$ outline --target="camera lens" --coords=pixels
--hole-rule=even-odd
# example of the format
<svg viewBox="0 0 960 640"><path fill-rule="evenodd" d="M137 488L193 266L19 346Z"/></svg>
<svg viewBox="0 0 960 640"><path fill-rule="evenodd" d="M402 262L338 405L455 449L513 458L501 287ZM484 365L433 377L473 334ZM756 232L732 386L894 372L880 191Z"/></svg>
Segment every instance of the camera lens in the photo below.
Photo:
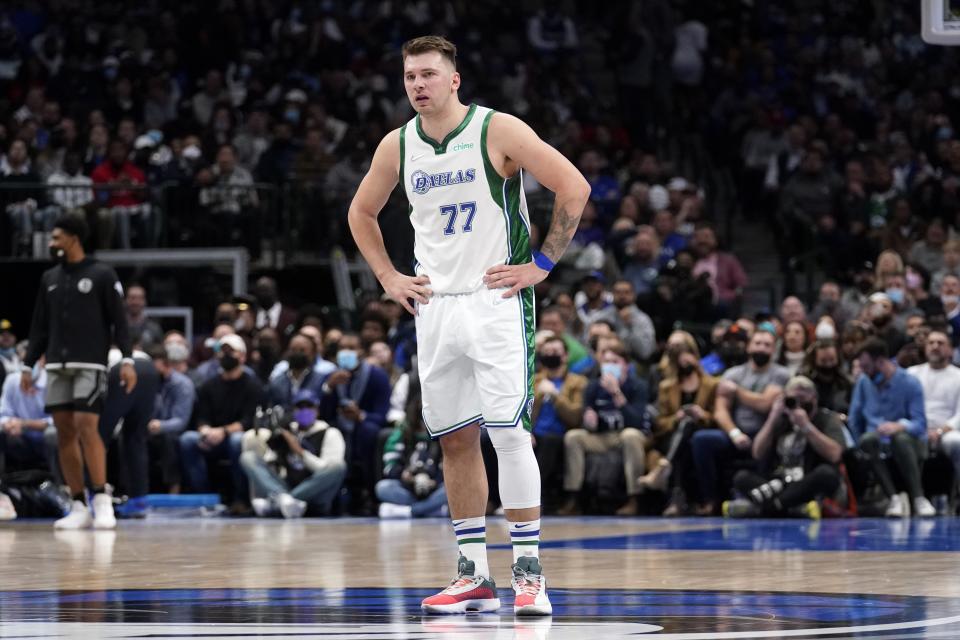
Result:
<svg viewBox="0 0 960 640"><path fill-rule="evenodd" d="M787 397L784 402L786 407L790 409L795 409L797 406L797 402L796 398L792 397Z"/></svg>

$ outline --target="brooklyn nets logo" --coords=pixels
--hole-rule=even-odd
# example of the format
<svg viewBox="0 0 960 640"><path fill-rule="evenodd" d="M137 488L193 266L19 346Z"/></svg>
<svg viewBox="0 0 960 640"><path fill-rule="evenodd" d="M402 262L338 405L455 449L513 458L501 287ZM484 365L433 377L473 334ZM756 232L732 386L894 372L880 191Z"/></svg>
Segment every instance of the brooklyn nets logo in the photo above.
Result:
<svg viewBox="0 0 960 640"><path fill-rule="evenodd" d="M411 181L412 191L417 194L426 194L431 188L448 186L472 182L476 179L476 171L473 167L468 169L433 174L429 174L421 170L414 171L411 175Z"/></svg>

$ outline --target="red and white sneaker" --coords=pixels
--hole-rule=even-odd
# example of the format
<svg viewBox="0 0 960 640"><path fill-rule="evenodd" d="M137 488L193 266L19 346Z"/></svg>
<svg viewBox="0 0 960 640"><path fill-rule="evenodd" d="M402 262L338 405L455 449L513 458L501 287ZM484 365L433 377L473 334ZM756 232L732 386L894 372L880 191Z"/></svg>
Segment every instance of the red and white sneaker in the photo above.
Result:
<svg viewBox="0 0 960 640"><path fill-rule="evenodd" d="M545 616L552 615L552 607L546 592L546 583L538 558L523 556L512 566L513 574L512 584L515 594L514 611L516 615L527 616Z"/></svg>
<svg viewBox="0 0 960 640"><path fill-rule="evenodd" d="M499 610L500 604L495 583L492 579L474 575L475 565L473 561L469 561L461 555L458 562L458 577L453 580L449 586L437 594L423 600L421 606L424 613L439 614L449 614L475 612L489 612Z"/></svg>

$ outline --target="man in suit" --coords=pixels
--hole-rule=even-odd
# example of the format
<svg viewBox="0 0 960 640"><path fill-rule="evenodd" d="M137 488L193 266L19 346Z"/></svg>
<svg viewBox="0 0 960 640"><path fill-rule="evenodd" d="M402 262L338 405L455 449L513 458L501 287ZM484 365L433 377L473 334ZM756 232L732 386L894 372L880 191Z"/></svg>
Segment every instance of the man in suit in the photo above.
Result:
<svg viewBox="0 0 960 640"><path fill-rule="evenodd" d="M257 280L253 289L253 294L258 305L256 320L256 329L270 327L276 330L285 344L293 332L296 325L297 315L294 310L284 305L279 301L276 282L273 278L265 276Z"/></svg>

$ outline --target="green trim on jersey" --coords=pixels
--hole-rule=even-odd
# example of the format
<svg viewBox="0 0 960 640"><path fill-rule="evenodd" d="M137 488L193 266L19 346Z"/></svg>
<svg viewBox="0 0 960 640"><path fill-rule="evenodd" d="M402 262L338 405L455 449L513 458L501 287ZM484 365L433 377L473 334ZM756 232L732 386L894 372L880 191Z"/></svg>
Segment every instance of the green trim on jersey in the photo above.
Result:
<svg viewBox="0 0 960 640"><path fill-rule="evenodd" d="M493 166L488 154L487 147L487 143L488 127L492 117L497 112L490 110L485 117L482 125L481 134L481 151L485 172L492 199L503 209L502 187L504 180L499 174Z"/></svg>
<svg viewBox="0 0 960 640"><path fill-rule="evenodd" d="M416 130L419 136L422 140L433 148L436 155L445 154L448 144L468 126L477 108L477 104L471 104L466 115L461 123L452 131L439 143L426 135L422 128L420 114L416 115Z"/></svg>
<svg viewBox="0 0 960 640"><path fill-rule="evenodd" d="M400 147L400 157L399 180L401 187L403 190L405 195L409 198L406 191L406 185L404 169L405 157L405 137L406 123L400 129L399 137ZM412 213L412 204L410 209Z"/></svg>
<svg viewBox="0 0 960 640"><path fill-rule="evenodd" d="M519 292L522 308L525 335L526 351L527 360L526 365L526 376L527 400L524 405L524 412L521 418L524 428L529 432L533 431L532 414L534 391L535 357L535 318L534 287L527 287Z"/></svg>
<svg viewBox="0 0 960 640"><path fill-rule="evenodd" d="M495 111L490 110L484 119L481 131L481 150L485 173L492 198L501 208L505 221L508 244L508 256L507 264L514 265L527 263L532 261L529 230L521 207L522 199L522 170L515 176L505 179L497 172L489 158L487 137L489 124ZM522 317L526 354L525 386L527 395L516 413L512 425L521 421L525 430L532 431L531 415L527 408L533 409L530 400L534 397L533 384L534 379L535 347L534 339L535 331L534 300L533 286L520 291L519 295ZM511 426L503 423L494 423L494 426Z"/></svg>

